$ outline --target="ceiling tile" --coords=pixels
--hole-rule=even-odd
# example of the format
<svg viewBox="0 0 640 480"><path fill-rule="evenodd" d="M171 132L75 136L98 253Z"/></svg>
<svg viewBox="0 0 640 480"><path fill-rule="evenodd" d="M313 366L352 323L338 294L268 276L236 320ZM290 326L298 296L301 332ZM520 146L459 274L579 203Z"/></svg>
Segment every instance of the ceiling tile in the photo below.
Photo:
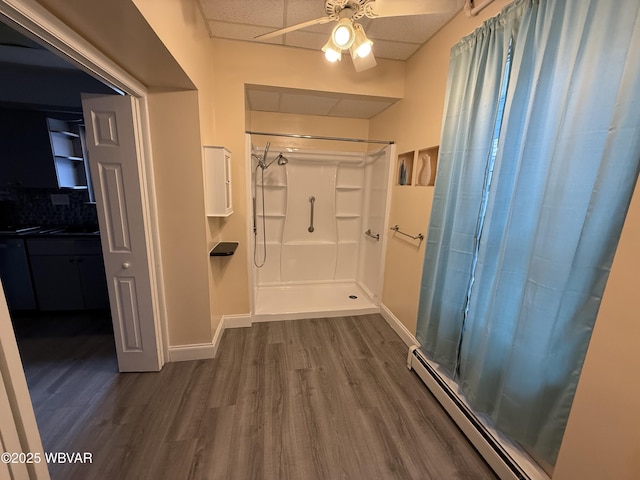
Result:
<svg viewBox="0 0 640 480"><path fill-rule="evenodd" d="M280 101L280 112L287 113L297 113L306 112L307 115L317 115L326 116L339 100L329 96L282 93Z"/></svg>
<svg viewBox="0 0 640 480"><path fill-rule="evenodd" d="M277 112L279 108L280 93L274 91L270 91L255 89L247 89L247 98L250 110L259 111L264 111Z"/></svg>
<svg viewBox="0 0 640 480"><path fill-rule="evenodd" d="M270 32L274 28L230 23L215 21L209 21L209 27L212 37L219 38L223 38L241 40L253 40L255 36ZM261 43L280 44L284 43L284 37L277 37L263 41Z"/></svg>
<svg viewBox="0 0 640 480"><path fill-rule="evenodd" d="M383 18L375 19L367 26L366 31L368 37L374 38L412 43L422 43L436 32L442 25L442 15L421 15L419 16L414 16ZM444 21L448 20L447 16Z"/></svg>
<svg viewBox="0 0 640 480"><path fill-rule="evenodd" d="M286 25L294 25L318 18L327 17L323 1L295 0L285 0L285 11ZM318 26L308 27L308 31L317 31Z"/></svg>
<svg viewBox="0 0 640 480"><path fill-rule="evenodd" d="M332 109L329 114L331 116L368 119L381 112L394 103L391 101L375 101L365 100L341 99Z"/></svg>
<svg viewBox="0 0 640 480"><path fill-rule="evenodd" d="M411 56L421 45L417 44L395 42L391 42L383 40L378 40L374 39L372 50L376 58L384 58L398 60L405 60Z"/></svg>
<svg viewBox="0 0 640 480"><path fill-rule="evenodd" d="M216 20L228 22L269 26L279 28L283 26L284 20L284 0L200 0L205 16L208 20Z"/></svg>
<svg viewBox="0 0 640 480"><path fill-rule="evenodd" d="M304 31L297 31L286 34L286 45L299 47L316 50L320 51L327 41L330 33L320 33Z"/></svg>

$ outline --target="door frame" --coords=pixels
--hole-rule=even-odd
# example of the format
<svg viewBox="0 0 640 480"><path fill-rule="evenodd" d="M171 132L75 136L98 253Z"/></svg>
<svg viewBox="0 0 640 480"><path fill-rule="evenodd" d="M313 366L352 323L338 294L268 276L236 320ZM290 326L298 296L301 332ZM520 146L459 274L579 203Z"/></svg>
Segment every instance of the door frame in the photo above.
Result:
<svg viewBox="0 0 640 480"><path fill-rule="evenodd" d="M142 138L141 153L138 160L140 193L142 200L150 275L153 299L153 318L145 320L152 322L158 341L157 345L161 365L165 364L169 358L167 310L165 300L156 194L155 190L153 168L147 88L47 10L32 0L0 0L0 14L17 30L32 38L88 74L125 94L132 96L139 107L138 127Z"/></svg>

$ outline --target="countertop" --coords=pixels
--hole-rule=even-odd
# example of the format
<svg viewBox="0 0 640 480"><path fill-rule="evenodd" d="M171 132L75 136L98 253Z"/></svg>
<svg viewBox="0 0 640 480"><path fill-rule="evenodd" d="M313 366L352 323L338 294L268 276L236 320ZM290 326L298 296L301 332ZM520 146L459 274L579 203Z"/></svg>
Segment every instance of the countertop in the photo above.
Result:
<svg viewBox="0 0 640 480"><path fill-rule="evenodd" d="M5 237L68 237L72 236L83 237L99 237L100 233L98 227L93 225L85 226L77 226L48 226L44 227L38 226L10 226L0 227L0 236Z"/></svg>

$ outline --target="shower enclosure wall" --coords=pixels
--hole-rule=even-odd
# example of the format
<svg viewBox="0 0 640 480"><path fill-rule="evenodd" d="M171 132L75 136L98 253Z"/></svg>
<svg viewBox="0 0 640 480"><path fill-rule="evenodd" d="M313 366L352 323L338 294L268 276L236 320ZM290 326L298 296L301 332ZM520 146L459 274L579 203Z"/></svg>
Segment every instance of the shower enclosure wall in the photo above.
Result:
<svg viewBox="0 0 640 480"><path fill-rule="evenodd" d="M252 289L252 313L254 321L304 318L378 312L382 285L390 177L390 162L394 149L394 145L374 145L376 151L364 152L329 151L291 149L282 143L271 145L267 163L281 153L289 160L285 165L272 164L267 170L256 166L264 151L264 144L257 148L252 145L251 136L247 134L248 190L251 196L248 205L255 206L255 215L249 215L249 248Z"/></svg>

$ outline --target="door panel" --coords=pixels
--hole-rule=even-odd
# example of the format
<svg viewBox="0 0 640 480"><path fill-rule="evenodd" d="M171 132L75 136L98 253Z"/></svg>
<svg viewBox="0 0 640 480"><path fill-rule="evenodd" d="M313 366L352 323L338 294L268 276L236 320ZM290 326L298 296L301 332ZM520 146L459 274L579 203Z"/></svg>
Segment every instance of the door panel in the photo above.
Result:
<svg viewBox="0 0 640 480"><path fill-rule="evenodd" d="M124 194L123 175L120 165L101 165L99 167L99 181L106 196L105 201L108 207L105 213L105 224L110 250L128 254L131 250L129 227L127 223L127 218L123 216L123 210L120 205L126 205L126 199Z"/></svg>
<svg viewBox="0 0 640 480"><path fill-rule="evenodd" d="M161 359L156 325L151 270L147 252L146 223L141 191L138 165L140 160L141 144L137 119L137 104L134 98L127 96L100 96L82 94L82 101L86 127L90 169L94 184L106 274L120 371L152 371L161 369Z"/></svg>
<svg viewBox="0 0 640 480"><path fill-rule="evenodd" d="M142 351L142 345L140 321L137 308L137 301L136 283L135 278L131 277L127 278L122 276L116 279L116 301L120 309L120 315L118 316L120 323L120 328L122 335L121 341L124 352L138 352Z"/></svg>

